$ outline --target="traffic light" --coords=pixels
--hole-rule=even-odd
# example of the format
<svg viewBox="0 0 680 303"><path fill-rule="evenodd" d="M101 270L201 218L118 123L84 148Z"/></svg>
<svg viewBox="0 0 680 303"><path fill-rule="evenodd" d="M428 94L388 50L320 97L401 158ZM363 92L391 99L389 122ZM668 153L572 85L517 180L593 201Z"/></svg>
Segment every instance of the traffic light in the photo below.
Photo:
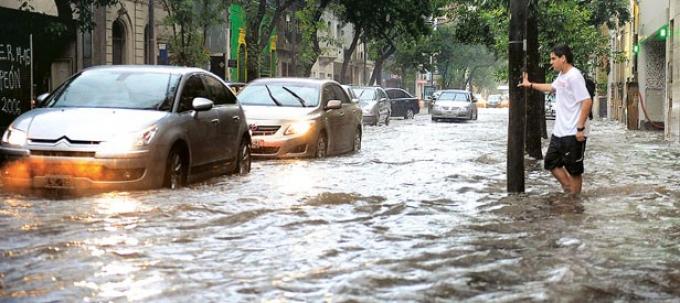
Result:
<svg viewBox="0 0 680 303"><path fill-rule="evenodd" d="M667 28L664 27L659 30L659 36L660 38L665 40L667 36Z"/></svg>
<svg viewBox="0 0 680 303"><path fill-rule="evenodd" d="M633 51L636 55L639 51L639 45L637 44L636 43L633 47Z"/></svg>

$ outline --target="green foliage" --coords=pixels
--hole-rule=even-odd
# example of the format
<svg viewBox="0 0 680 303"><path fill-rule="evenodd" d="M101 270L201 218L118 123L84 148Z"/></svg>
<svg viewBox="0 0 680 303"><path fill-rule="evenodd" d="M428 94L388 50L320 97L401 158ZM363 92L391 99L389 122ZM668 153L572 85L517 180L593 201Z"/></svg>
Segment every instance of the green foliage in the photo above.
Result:
<svg viewBox="0 0 680 303"><path fill-rule="evenodd" d="M220 0L201 0L197 1L187 0L161 0L163 4L168 12L168 16L164 19L164 23L168 26L172 28L171 35L168 39L170 42L170 59L173 64L188 66L205 66L209 60L209 52L204 48L205 34L208 27L222 22L222 16L225 8Z"/></svg>

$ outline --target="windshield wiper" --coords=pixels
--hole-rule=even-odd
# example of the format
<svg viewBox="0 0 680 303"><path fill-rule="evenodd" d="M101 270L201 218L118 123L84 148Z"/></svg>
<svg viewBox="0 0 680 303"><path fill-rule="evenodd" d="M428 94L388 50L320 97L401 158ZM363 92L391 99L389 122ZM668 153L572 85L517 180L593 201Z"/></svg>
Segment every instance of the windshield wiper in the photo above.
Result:
<svg viewBox="0 0 680 303"><path fill-rule="evenodd" d="M298 95L288 88L284 86L280 87L285 90L295 97L300 103L303 107L307 107L306 103L305 103L304 99L303 99Z"/></svg>
<svg viewBox="0 0 680 303"><path fill-rule="evenodd" d="M268 94L273 102L278 106L282 106L280 102L277 100L276 100L268 86L265 84L264 86L266 89L268 93Z"/></svg>

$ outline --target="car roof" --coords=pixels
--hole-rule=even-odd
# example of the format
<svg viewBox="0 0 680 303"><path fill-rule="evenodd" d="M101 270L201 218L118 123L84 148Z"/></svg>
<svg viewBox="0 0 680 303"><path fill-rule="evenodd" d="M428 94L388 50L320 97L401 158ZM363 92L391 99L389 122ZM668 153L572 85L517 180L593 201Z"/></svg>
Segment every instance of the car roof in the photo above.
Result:
<svg viewBox="0 0 680 303"><path fill-rule="evenodd" d="M260 78L253 81L249 83L249 85L261 83L298 83L308 85L318 85L320 86L328 83L332 83L340 85L339 83L333 80L327 79L313 79L307 78L285 77L280 78Z"/></svg>
<svg viewBox="0 0 680 303"><path fill-rule="evenodd" d="M442 90L442 92L449 92L466 93L470 93L469 91L458 89L445 89L447 90Z"/></svg>
<svg viewBox="0 0 680 303"><path fill-rule="evenodd" d="M83 71L104 70L118 70L122 71L159 72L177 74L184 74L193 73L197 72L210 73L209 71L203 69L192 67L169 66L161 65L101 65L87 68Z"/></svg>

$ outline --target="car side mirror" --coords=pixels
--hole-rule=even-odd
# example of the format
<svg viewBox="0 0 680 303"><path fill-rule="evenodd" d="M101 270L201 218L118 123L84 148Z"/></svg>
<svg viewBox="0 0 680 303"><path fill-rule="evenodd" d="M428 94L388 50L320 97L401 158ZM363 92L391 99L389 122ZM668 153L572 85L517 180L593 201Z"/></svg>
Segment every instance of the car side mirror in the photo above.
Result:
<svg viewBox="0 0 680 303"><path fill-rule="evenodd" d="M329 110L340 109L342 106L342 102L339 100L329 100L325 108L325 109Z"/></svg>
<svg viewBox="0 0 680 303"><path fill-rule="evenodd" d="M35 106L40 107L42 107L49 96L49 93L43 93L36 98L36 102Z"/></svg>
<svg viewBox="0 0 680 303"><path fill-rule="evenodd" d="M199 97L193 99L192 104L193 109L197 111L198 112L203 111L207 111L212 109L214 105L214 101L205 98Z"/></svg>

